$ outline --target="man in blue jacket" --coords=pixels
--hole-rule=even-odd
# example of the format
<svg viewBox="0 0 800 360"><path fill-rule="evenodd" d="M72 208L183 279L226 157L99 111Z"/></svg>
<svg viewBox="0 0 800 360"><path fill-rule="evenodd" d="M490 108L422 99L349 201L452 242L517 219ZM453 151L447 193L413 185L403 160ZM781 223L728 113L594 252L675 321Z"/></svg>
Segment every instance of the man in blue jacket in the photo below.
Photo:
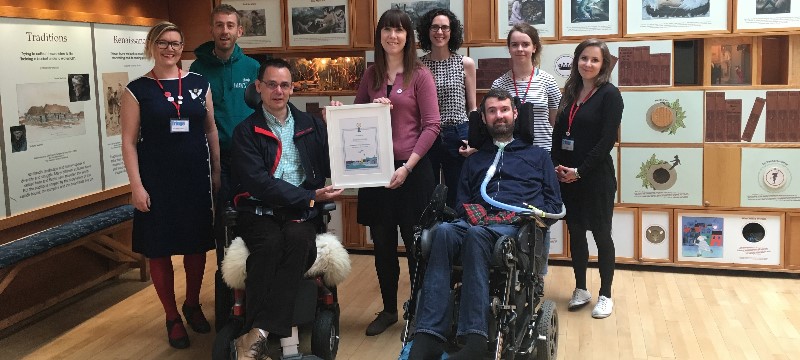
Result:
<svg viewBox="0 0 800 360"><path fill-rule="evenodd" d="M456 210L460 220L440 225L434 232L428 264L418 302L416 334L409 359L440 359L446 342L445 335L450 323L448 304L451 271L454 260L460 257L463 269L457 336L465 336L467 345L450 359L482 359L485 353L488 336L489 288L489 266L494 241L502 235L516 235L515 213L492 207L481 197L480 186L498 151L502 151L496 173L488 183L487 194L496 201L519 207L530 204L548 213L560 213L562 206L559 187L550 156L546 150L514 138L514 124L518 114L512 96L503 89L491 89L484 98L481 105L482 117L492 141L488 141L474 154L467 158L462 169L456 200Z"/></svg>
<svg viewBox="0 0 800 360"><path fill-rule="evenodd" d="M284 338L292 335L292 320L297 289L305 271L310 247L314 242L320 221L316 203L331 200L340 195L343 189L335 190L325 184L326 178L331 176L326 127L323 121L299 110L289 102L293 89L289 63L281 59L270 59L261 65L256 86L262 101L262 107L234 128L232 147L232 184L236 184L234 203L239 212L235 232L241 236L250 252L246 262L246 312L245 329L251 330L234 341L238 359L260 359L264 353L267 335L272 333Z"/></svg>
<svg viewBox="0 0 800 360"><path fill-rule="evenodd" d="M200 45L195 51L196 60L190 65L190 71L203 75L210 84L214 105L214 116L219 136L220 150L221 182L215 203L216 207L215 232L217 248L217 262L219 266L224 254L225 237L222 216L226 202L230 199L230 159L231 135L235 126L252 113L252 109L245 104L244 97L245 89L256 77L260 65L257 61L245 55L236 43L243 31L239 14L232 5L222 4L213 9L211 16L210 32L213 40ZM225 324L232 305L232 297L216 298L216 329L219 330ZM217 270L217 294L227 293L221 280L221 273Z"/></svg>

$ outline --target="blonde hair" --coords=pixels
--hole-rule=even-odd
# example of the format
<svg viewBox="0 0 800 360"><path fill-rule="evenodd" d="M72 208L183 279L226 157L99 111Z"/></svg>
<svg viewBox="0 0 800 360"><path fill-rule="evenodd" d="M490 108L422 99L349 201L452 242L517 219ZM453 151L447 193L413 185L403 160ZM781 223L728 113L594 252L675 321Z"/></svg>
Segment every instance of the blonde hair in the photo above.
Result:
<svg viewBox="0 0 800 360"><path fill-rule="evenodd" d="M170 22L164 21L152 27L149 31L147 35L144 51L145 58L149 60L153 59L153 51L155 47L155 43L163 34L167 32L172 31L178 32L181 38L181 42L185 38L183 33L178 26Z"/></svg>

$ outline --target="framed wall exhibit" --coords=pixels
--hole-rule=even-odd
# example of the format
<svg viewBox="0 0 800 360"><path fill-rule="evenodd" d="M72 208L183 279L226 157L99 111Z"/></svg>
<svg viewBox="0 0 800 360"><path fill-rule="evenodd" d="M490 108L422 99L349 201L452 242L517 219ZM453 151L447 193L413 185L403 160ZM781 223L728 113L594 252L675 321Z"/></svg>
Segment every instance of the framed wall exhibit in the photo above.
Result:
<svg viewBox="0 0 800 360"><path fill-rule="evenodd" d="M393 8L399 9L405 11L411 19L414 33L416 37L416 29L420 18L430 10L438 8L446 8L453 12L464 26L464 0L376 0L375 11L376 9L375 21L376 25L381 15L386 11Z"/></svg>
<svg viewBox="0 0 800 360"><path fill-rule="evenodd" d="M574 52L577 44L573 43L568 43L564 44L548 44L543 46L544 48L540 56L540 69L545 71L550 74L555 78L556 82L560 88L564 88L566 82L570 74L572 65ZM510 55L505 47L506 51L506 58Z"/></svg>
<svg viewBox="0 0 800 360"><path fill-rule="evenodd" d="M669 209L641 208L639 212L639 250L639 259L644 262L661 262L673 262L672 231L671 232L673 210Z"/></svg>
<svg viewBox="0 0 800 360"><path fill-rule="evenodd" d="M782 246L784 214L775 212L721 212L685 211L675 210L675 225L677 240L675 246L676 259L678 263L698 263L739 264L760 267L770 267L779 268L782 263Z"/></svg>
<svg viewBox="0 0 800 360"><path fill-rule="evenodd" d="M392 142L392 134L390 110L387 104L370 103L364 104L325 107L331 163L331 177L332 185L336 188L354 188L384 186L389 184L391 177L395 170Z"/></svg>
<svg viewBox="0 0 800 360"><path fill-rule="evenodd" d="M0 18L0 46L13 56L0 57L0 96L3 122L2 133L10 139L21 131L26 141L26 149L16 148L17 144L7 140L5 157L8 215L14 215L102 191L102 163L99 151L101 145L99 135L94 62L91 24L85 23L9 18Z"/></svg>
<svg viewBox="0 0 800 360"><path fill-rule="evenodd" d="M706 91L705 96L705 142L755 143L800 141L800 128L795 121L791 121L792 117L800 116L793 107L800 106L800 91L760 90L728 90L724 91ZM792 98L791 94L796 94L796 98Z"/></svg>
<svg viewBox="0 0 800 360"><path fill-rule="evenodd" d="M703 91L623 91L622 94L625 105L620 131L620 143L682 143L703 144Z"/></svg>
<svg viewBox="0 0 800 360"><path fill-rule="evenodd" d="M349 23L349 0L286 0L286 10L288 22L288 36L290 48L313 48L326 47L326 49L349 48L350 42Z"/></svg>
<svg viewBox="0 0 800 360"><path fill-rule="evenodd" d="M730 33L729 17L730 13L729 1L694 0L677 0L671 1L649 0L632 0L626 2L626 15L624 36L639 36L656 35L661 36L675 34L696 34L705 35L717 33Z"/></svg>
<svg viewBox="0 0 800 360"><path fill-rule="evenodd" d="M792 176L800 176L800 149L754 148L743 148L741 164L741 207L760 207L796 209L800 207L800 182Z"/></svg>
<svg viewBox="0 0 800 360"><path fill-rule="evenodd" d="M608 42L607 45L612 56L613 67L610 82L622 87L633 86L670 86L673 82L672 72L673 42L669 40L657 40L659 41Z"/></svg>
<svg viewBox="0 0 800 360"><path fill-rule="evenodd" d="M568 252L568 248L566 245L566 233L567 233L565 220L560 220L550 226L549 238L550 244L549 255L553 258L562 258L566 257Z"/></svg>
<svg viewBox="0 0 800 360"><path fill-rule="evenodd" d="M739 32L755 32L770 29L785 31L795 30L800 29L800 7L796 6L791 6L792 1L788 0L735 0L736 12L736 16L734 20L734 31Z"/></svg>
<svg viewBox="0 0 800 360"><path fill-rule="evenodd" d="M524 22L534 26L538 32L541 39L557 39L556 0L496 0L497 10L498 41L505 41L512 26L517 23Z"/></svg>
<svg viewBox="0 0 800 360"><path fill-rule="evenodd" d="M618 262L636 262L637 245L635 241L636 235L636 224L638 209L634 208L615 207L612 222L612 238L614 243L616 260ZM587 237L590 259L596 259L598 252L594 237L591 231L587 231Z"/></svg>
<svg viewBox="0 0 800 360"><path fill-rule="evenodd" d="M619 17L621 13L620 9L619 0L561 0L561 16L559 37L562 39L571 39L571 38L583 40L587 37L614 37L620 35L620 24Z"/></svg>
<svg viewBox="0 0 800 360"><path fill-rule="evenodd" d="M705 72L706 74L704 82L713 86L749 86L754 84L753 74L754 52L754 38L749 36L741 36L737 37L720 37L708 39L704 41L705 51L705 66L710 67L710 71Z"/></svg>
<svg viewBox="0 0 800 360"><path fill-rule="evenodd" d="M263 50L283 48L283 17L284 11L283 6L283 2L279 0L223 0L222 4L228 4L234 7L240 15L240 23L243 29L243 34L236 42L242 49L261 49Z"/></svg>
<svg viewBox="0 0 800 360"><path fill-rule="evenodd" d="M625 204L648 204L701 206L703 189L703 149L699 147L695 148L656 148L622 147L620 153L620 203Z"/></svg>

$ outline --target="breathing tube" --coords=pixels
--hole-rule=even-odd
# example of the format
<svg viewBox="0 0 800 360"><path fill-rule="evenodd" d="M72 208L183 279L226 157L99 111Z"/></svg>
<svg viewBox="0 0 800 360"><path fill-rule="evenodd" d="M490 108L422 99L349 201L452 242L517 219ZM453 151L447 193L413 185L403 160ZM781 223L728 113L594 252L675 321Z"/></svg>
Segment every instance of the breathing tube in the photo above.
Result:
<svg viewBox="0 0 800 360"><path fill-rule="evenodd" d="M520 207L502 203L493 199L488 195L486 190L489 182L496 172L498 163L506 145L501 143L502 144L498 144L498 150L493 162L488 169L485 177L481 184L480 190L482 198L489 204L493 206L501 209L515 212L521 215L528 215L532 214L542 218L546 218L559 219L564 217L566 213L566 209L563 203L561 212L557 214L548 213L533 206L528 204L524 204L527 208Z"/></svg>

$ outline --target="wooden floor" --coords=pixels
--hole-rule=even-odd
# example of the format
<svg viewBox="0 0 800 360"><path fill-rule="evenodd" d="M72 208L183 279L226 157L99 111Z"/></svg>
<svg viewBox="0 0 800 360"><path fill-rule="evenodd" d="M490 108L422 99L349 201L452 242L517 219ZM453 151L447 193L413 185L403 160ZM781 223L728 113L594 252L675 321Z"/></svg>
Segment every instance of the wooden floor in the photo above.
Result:
<svg viewBox="0 0 800 360"><path fill-rule="evenodd" d="M800 282L795 278L775 278L757 274L703 275L633 269L617 271L614 286L615 313L604 321L591 319L591 305L576 312L568 312L565 305L574 286L569 266L551 266L546 288L547 297L556 301L560 318L558 359L800 359ZM166 342L163 312L152 287L136 281L136 274L128 273L119 281L112 282L0 340L0 359L208 359L213 334L199 335L190 332L192 344L188 350L173 350ZM396 359L400 349L400 323L378 337L364 337L364 329L382 307L371 255L353 255L353 272L340 289L342 335L338 359ZM213 264L209 262L201 297L207 316L213 316ZM179 305L183 299L183 269L176 263ZM595 296L599 285L597 269L590 269L590 288ZM408 295L407 275L401 282L401 300Z"/></svg>

